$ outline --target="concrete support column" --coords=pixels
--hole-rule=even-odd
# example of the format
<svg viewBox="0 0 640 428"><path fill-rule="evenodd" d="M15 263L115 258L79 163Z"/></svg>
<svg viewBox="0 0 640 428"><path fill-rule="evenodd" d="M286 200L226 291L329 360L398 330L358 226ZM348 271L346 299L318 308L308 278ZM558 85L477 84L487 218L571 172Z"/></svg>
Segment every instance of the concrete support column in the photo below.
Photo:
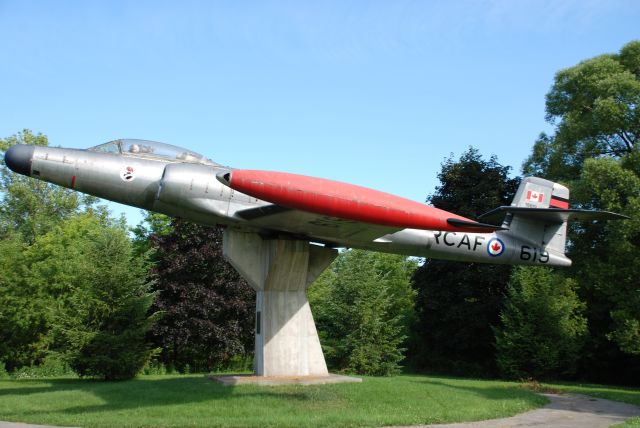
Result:
<svg viewBox="0 0 640 428"><path fill-rule="evenodd" d="M258 234L240 232L227 229L224 234L223 255L257 292L256 305L255 368L257 376L327 376L328 372L306 294L306 290L319 275L337 257L337 251L313 245L306 241L283 239L262 239Z"/></svg>

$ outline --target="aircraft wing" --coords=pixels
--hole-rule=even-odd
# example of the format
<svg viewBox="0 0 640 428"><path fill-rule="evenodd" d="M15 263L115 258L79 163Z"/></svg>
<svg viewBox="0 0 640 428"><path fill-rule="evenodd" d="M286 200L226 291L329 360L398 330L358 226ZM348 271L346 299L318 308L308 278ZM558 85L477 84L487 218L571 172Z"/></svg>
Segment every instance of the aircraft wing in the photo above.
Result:
<svg viewBox="0 0 640 428"><path fill-rule="evenodd" d="M313 240L330 243L336 243L348 241L368 242L403 229L399 227L377 225L369 223L308 212L275 204L269 204L261 206L237 211L233 215L246 221L247 225L253 228L269 230L285 230L293 235L300 236Z"/></svg>
<svg viewBox="0 0 640 428"><path fill-rule="evenodd" d="M532 208L524 207L502 206L479 216L479 219L490 221L501 221L504 217L506 213L519 214L517 215L539 221L546 221L550 223L562 223L569 220L585 220L589 221L598 220L605 220L628 219L630 218L624 215L606 211L575 209L549 208Z"/></svg>

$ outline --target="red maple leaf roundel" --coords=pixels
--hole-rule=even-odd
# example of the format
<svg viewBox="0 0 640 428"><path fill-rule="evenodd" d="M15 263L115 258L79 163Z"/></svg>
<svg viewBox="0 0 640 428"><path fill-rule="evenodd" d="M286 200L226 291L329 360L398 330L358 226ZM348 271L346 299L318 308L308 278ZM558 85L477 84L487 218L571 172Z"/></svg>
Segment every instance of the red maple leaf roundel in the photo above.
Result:
<svg viewBox="0 0 640 428"><path fill-rule="evenodd" d="M492 257L496 257L501 255L504 251L505 247L503 241L498 238L493 238L488 242L487 247L487 253Z"/></svg>

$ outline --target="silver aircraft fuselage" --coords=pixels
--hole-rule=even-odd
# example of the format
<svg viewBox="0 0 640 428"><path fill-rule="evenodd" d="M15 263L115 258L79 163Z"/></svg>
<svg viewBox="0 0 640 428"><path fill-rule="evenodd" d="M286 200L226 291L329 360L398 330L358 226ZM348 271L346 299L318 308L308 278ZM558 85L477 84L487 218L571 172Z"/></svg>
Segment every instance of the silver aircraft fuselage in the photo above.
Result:
<svg viewBox="0 0 640 428"><path fill-rule="evenodd" d="M544 250L540 243L514 236L507 231L500 230L490 233L470 233L407 229L391 229L374 225L364 233L360 231L351 232L349 220L327 217L305 217L305 213L295 212L251 217L242 213L272 210L273 204L236 191L222 183L217 176L234 170L203 158L187 157L183 160L149 156L139 152L131 153L123 150L112 152L93 149L84 150L36 146L28 146L31 157L28 165L22 160L9 162L8 151L5 159L11 168L26 175L94 196L206 225L221 225L235 229L261 233L265 236L289 236L295 239L303 239L337 247L349 247L416 256L462 261L507 264L527 264L567 266L572 262L562 254L555 254Z"/></svg>

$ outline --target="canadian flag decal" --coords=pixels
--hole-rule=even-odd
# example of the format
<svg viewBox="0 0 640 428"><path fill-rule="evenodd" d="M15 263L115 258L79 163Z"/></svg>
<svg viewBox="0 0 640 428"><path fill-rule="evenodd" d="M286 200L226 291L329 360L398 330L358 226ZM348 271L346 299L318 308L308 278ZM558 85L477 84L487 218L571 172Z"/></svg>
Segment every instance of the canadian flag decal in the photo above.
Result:
<svg viewBox="0 0 640 428"><path fill-rule="evenodd" d="M529 201L540 203L543 201L544 195L545 194L534 191L528 190L526 199Z"/></svg>

